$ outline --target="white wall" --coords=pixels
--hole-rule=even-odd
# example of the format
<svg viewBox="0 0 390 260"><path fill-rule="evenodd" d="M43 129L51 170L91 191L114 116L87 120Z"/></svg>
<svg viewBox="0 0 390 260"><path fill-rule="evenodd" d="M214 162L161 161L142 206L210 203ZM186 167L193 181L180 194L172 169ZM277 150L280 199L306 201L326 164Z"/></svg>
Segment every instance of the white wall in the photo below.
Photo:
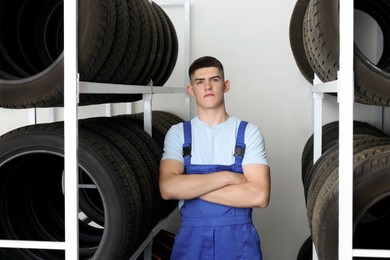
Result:
<svg viewBox="0 0 390 260"><path fill-rule="evenodd" d="M265 137L268 156L271 167L272 189L270 205L265 209L254 209L254 222L261 236L264 259L295 259L302 243L309 234L305 214L305 208L300 168L300 163L303 146L311 133L312 100L309 86L297 69L289 45L288 35L290 15L295 1L226 1L211 1L193 0L192 5L192 34L193 44L192 55L193 59L203 55L213 55L219 58L225 66L226 78L231 80L231 90L227 97L228 112L257 125L261 128Z"/></svg>
<svg viewBox="0 0 390 260"><path fill-rule="evenodd" d="M266 140L266 147L271 168L272 190L270 205L265 209L254 209L254 221L261 237L264 260L295 260L302 243L309 236L301 177L301 158L303 147L312 133L313 114L312 109L313 105L311 89L309 84L300 73L295 63L289 44L289 21L296 0L276 1L267 1L245 0L241 1L221 0L190 0L191 8L191 40L190 61L204 55L212 55L221 60L225 67L226 78L231 81L231 90L227 95L227 107L229 113L258 125L262 130ZM180 39L180 52L177 67L173 75L166 85L184 87L187 81L186 74L187 68L183 68L183 9L179 7L163 7L174 22ZM183 95L159 95L154 97L154 109L161 109L172 112L184 117L184 106ZM1 122L0 133L3 133L28 122L27 114L23 111L11 111L0 109ZM356 104L355 118L378 124L378 108ZM336 97L324 96L324 124L337 119L338 113ZM39 110L39 121L45 121L48 115L46 110ZM138 103L132 107L137 111L143 107ZM114 112L121 110L121 105L114 105ZM106 111L104 106L98 106L102 115ZM92 113L86 107L81 113ZM54 117L61 118L60 112L56 112ZM192 110L193 117L196 111Z"/></svg>

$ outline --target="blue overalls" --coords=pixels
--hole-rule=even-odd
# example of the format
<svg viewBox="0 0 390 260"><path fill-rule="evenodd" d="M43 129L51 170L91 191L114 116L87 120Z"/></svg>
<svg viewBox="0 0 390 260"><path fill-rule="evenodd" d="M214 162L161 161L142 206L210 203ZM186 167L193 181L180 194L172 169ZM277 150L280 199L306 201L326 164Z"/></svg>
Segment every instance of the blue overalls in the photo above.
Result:
<svg viewBox="0 0 390 260"><path fill-rule="evenodd" d="M172 251L171 260L238 260L261 260L260 238L252 222L252 208L238 208L226 206L205 201L198 198L189 200L186 200L180 210L182 221L182 225L176 237L174 246ZM242 165L242 161L245 150L244 138L247 122L241 121L237 135L235 151L235 163L232 165L201 165L191 164L191 145L192 141L191 122L189 121L184 123L184 136L183 153L185 164L185 174L205 174L220 171L231 171L243 174Z"/></svg>

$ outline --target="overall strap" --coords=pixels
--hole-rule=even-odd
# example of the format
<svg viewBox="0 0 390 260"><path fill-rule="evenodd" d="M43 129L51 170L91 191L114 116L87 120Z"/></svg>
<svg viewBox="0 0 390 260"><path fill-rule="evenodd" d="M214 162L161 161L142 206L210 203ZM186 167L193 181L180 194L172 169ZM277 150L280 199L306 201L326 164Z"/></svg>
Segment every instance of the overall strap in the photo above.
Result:
<svg viewBox="0 0 390 260"><path fill-rule="evenodd" d="M183 123L184 133L184 138L183 151L183 155L185 163L185 165L186 165L190 164L191 150L192 138L191 121L187 121Z"/></svg>
<svg viewBox="0 0 390 260"><path fill-rule="evenodd" d="M248 124L249 123L245 121L241 121L239 126L237 135L236 140L235 153L234 151L235 160L235 164L237 165L241 165L245 152L245 131L246 127Z"/></svg>

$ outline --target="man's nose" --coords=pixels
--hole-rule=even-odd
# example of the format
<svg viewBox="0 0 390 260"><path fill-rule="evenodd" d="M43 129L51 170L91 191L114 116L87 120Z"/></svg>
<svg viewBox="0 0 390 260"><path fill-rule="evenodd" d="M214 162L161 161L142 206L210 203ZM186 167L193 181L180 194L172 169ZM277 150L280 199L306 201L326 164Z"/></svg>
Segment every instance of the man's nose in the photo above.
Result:
<svg viewBox="0 0 390 260"><path fill-rule="evenodd" d="M212 86L210 82L206 81L205 88L207 90L212 90Z"/></svg>

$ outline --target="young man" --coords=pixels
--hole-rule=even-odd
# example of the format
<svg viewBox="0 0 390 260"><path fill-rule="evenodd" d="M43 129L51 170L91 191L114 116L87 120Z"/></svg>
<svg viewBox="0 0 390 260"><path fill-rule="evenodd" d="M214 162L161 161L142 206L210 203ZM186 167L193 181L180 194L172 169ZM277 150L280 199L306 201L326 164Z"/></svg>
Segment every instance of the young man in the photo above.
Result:
<svg viewBox="0 0 390 260"><path fill-rule="evenodd" d="M268 205L270 193L270 171L266 157L264 141L261 131L254 125L240 120L228 114L225 109L224 94L230 90L230 82L224 78L224 72L222 64L215 58L207 56L195 60L189 68L190 85L187 89L189 95L195 97L197 106L198 116L187 122L174 125L168 132L165 140L163 157L160 164L160 190L163 198L181 200L179 206L182 219L182 225L176 237L171 259L207 260L211 259L230 260L245 259L250 260L261 259L260 239L252 223L252 208L263 208Z"/></svg>

